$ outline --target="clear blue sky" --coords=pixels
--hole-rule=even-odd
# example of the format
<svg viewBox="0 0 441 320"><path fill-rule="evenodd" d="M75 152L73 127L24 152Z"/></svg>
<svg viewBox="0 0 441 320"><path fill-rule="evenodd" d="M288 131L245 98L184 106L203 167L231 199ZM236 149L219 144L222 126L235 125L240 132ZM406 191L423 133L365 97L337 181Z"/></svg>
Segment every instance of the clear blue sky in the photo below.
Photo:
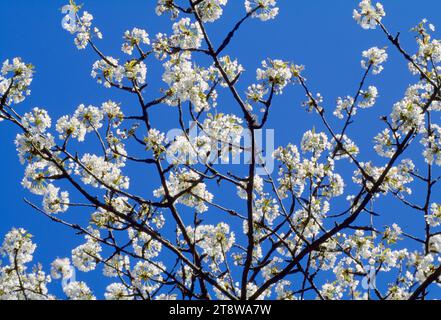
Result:
<svg viewBox="0 0 441 320"><path fill-rule="evenodd" d="M226 53L238 58L248 72L240 81L243 89L254 80L256 67L267 57L289 60L306 66L306 76L312 89L325 97L325 106L333 109L337 96L354 95L362 74L360 63L361 52L373 46L383 47L390 45L380 31L363 31L352 18L352 11L360 1L348 0L321 0L303 1L279 0L280 14L276 20L265 23L255 19L247 22ZM68 1L14 0L0 0L0 61L18 56L35 65L37 71L32 87L32 96L16 108L23 113L36 106L46 108L55 119L62 115L72 113L79 103L99 105L110 98L123 103L127 111L136 106L136 100L129 96L99 86L90 76L91 66L97 58L91 50L79 51L74 46L72 36L61 28L61 7ZM24 227L33 234L38 245L36 259L46 266L56 257L69 256L72 248L81 243L81 239L72 236L72 231L51 222L28 207L22 200L24 196L34 199L20 185L24 168L19 164L13 142L17 132L5 123L0 123L0 134L2 141L0 148L0 236L4 235L12 226ZM94 24L104 33L104 40L97 42L104 53L117 57L124 57L120 51L122 33L136 26L145 29L152 35L161 32L170 33L171 23L167 16L157 17L154 12L155 0L110 1L84 0L84 8L95 16ZM363 112L362 121L350 128L349 134L362 148L361 159L366 160L384 161L372 155L372 139L382 127L378 116L389 114L393 103L400 99L408 85L417 80L409 75L406 62L389 46L389 59L382 74L368 80L379 88L380 96L376 107ZM314 125L322 129L318 118L300 108L305 96L300 88L289 88L283 97L277 98L267 127L276 129L276 144L298 143L303 133ZM441 30L441 0L403 1L383 0L387 15L384 21L392 32L401 31L403 45L411 51L415 49L413 37L408 31L423 18L427 18ZM381 202L384 223L398 222L404 229L413 230L422 225L422 217L415 225L415 213L410 213L398 203ZM208 28L217 42L244 13L243 0L230 0L223 19ZM149 66L148 78L151 86L148 96L154 99L158 94L161 66L157 63ZM145 179L136 168L132 168L134 188L150 196L151 186L156 184L155 177L145 186ZM175 118L174 110L164 107L155 114L156 127L166 129L171 112ZM85 280L95 288L102 288L105 283L97 280L100 276L96 273L78 275L81 280ZM229 111L234 109L229 98L222 98L219 105ZM74 219L80 219L89 214L77 211L65 216ZM419 152L411 151L409 155L419 156ZM441 199L438 188L434 198ZM52 287L59 291L57 282ZM200 59L201 65L207 61Z"/></svg>

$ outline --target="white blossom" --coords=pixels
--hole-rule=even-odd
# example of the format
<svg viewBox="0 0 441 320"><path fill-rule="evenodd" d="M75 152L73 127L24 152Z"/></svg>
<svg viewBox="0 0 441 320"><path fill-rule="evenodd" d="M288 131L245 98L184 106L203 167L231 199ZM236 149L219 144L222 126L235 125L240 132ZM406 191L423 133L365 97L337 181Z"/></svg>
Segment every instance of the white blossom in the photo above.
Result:
<svg viewBox="0 0 441 320"><path fill-rule="evenodd" d="M247 13L252 13L252 18L258 18L262 21L266 21L274 18L278 15L279 11L279 7L276 7L277 3L276 0L245 0L245 8Z"/></svg>
<svg viewBox="0 0 441 320"><path fill-rule="evenodd" d="M353 17L357 22L364 29L375 29L378 24L386 14L383 7L382 3L377 3L373 5L371 0L362 0L359 4L359 10L354 9L353 13Z"/></svg>
<svg viewBox="0 0 441 320"><path fill-rule="evenodd" d="M96 298L93 294L91 290L87 285L85 282L79 281L74 281L66 285L63 289L67 297L71 300L96 300Z"/></svg>
<svg viewBox="0 0 441 320"><path fill-rule="evenodd" d="M132 55L134 47L138 47L143 44L148 45L150 44L150 41L148 33L144 30L143 29L133 28L131 32L127 30L124 34L124 42L121 49L122 51L123 52L129 55Z"/></svg>
<svg viewBox="0 0 441 320"><path fill-rule="evenodd" d="M211 202L213 199L213 195L208 191L205 183L200 182L200 177L197 173L183 169L175 173L174 172L170 173L169 179L167 181L167 187L172 197L180 194L180 196L177 200L177 202L196 209L198 212L202 213L208 210L207 202ZM162 187L154 191L154 196L159 198L165 195L164 187Z"/></svg>
<svg viewBox="0 0 441 320"><path fill-rule="evenodd" d="M74 272L74 270L68 258L58 258L52 262L51 267L51 275L53 279L69 279L73 276Z"/></svg>
<svg viewBox="0 0 441 320"><path fill-rule="evenodd" d="M0 94L2 97L7 94L7 103L12 103L17 104L25 100L25 97L30 95L30 91L29 87L32 83L34 71L34 66L31 64L25 64L21 58L13 58L11 64L9 59L5 60L2 65L0 77Z"/></svg>
<svg viewBox="0 0 441 320"><path fill-rule="evenodd" d="M262 69L258 68L256 72L257 74L257 79L263 81L269 86L274 88L276 94L281 94L286 86L290 83L293 76L291 69L291 67L289 63L278 59L274 60L270 60L266 61L262 61Z"/></svg>
<svg viewBox="0 0 441 320"><path fill-rule="evenodd" d="M386 62L388 58L388 54L387 54L385 49L380 49L376 47L373 47L365 51L363 51L362 55L364 59L361 61L361 65L363 69L373 68L372 69L372 73L375 75L379 74L383 71L384 67L381 65Z"/></svg>

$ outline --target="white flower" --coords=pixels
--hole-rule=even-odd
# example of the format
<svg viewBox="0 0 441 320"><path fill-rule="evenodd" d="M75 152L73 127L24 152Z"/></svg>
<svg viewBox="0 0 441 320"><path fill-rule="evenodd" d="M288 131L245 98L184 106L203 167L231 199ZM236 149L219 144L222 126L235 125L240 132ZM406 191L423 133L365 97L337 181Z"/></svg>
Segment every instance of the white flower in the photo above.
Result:
<svg viewBox="0 0 441 320"><path fill-rule="evenodd" d="M108 56L104 61L104 59L97 61L93 64L91 75L94 78L96 78L98 83L101 84L103 83L106 88L110 88L112 84L120 84L123 80L125 69L119 65L117 60L112 57Z"/></svg>
<svg viewBox="0 0 441 320"><path fill-rule="evenodd" d="M179 10L174 6L173 0L158 0L158 2L155 11L158 16L159 16L166 12L170 13L172 19L176 19L177 18L179 14Z"/></svg>
<svg viewBox="0 0 441 320"><path fill-rule="evenodd" d="M375 76L376 75L382 72L383 68L382 64L387 61L388 57L387 53L384 49L380 49L377 47L373 47L365 51L363 51L362 56L367 60L362 60L361 63L362 68L367 69L371 67L372 67L372 72Z"/></svg>
<svg viewBox="0 0 441 320"><path fill-rule="evenodd" d="M397 143L396 138L398 138L401 136L397 133L395 133L396 137L392 135L390 130L386 128L383 131L376 135L374 139L375 143L374 149L377 153L379 155L383 157L390 158L395 154L396 150Z"/></svg>
<svg viewBox="0 0 441 320"><path fill-rule="evenodd" d="M441 166L441 127L436 124L432 124L429 133L426 129L423 136L421 140L421 144L425 147L423 154L424 158L427 163L431 164L435 163L436 165Z"/></svg>
<svg viewBox="0 0 441 320"><path fill-rule="evenodd" d="M432 227L436 227L441 225L441 204L433 203L432 203L430 207L430 214L425 216L427 223Z"/></svg>
<svg viewBox="0 0 441 320"><path fill-rule="evenodd" d="M341 287L341 286L329 283L327 283L323 285L321 291L322 296L329 300L338 300L342 298L343 296L343 291Z"/></svg>
<svg viewBox="0 0 441 320"><path fill-rule="evenodd" d="M30 95L29 87L33 80L34 68L32 64L26 64L22 62L21 58L13 58L11 64L9 60L4 61L1 69L0 82L0 96L4 96L7 92L8 93L6 102L10 104L11 102L17 104L25 100L25 97Z"/></svg>
<svg viewBox="0 0 441 320"><path fill-rule="evenodd" d="M104 188L108 187L118 189L128 189L130 180L129 178L122 175L121 167L124 167L124 162L113 163L106 161L104 157L89 154L85 154L81 159L81 162L84 167L78 165L76 168L75 173L81 176L83 183L92 185L97 188L99 187Z"/></svg>
<svg viewBox="0 0 441 320"><path fill-rule="evenodd" d="M146 150L152 150L154 154L157 158L165 151L164 142L166 142L165 134L160 132L159 130L151 128L148 132L147 138L143 138L146 145Z"/></svg>
<svg viewBox="0 0 441 320"><path fill-rule="evenodd" d="M150 41L148 33L144 30L143 29L133 28L132 31L126 31L124 35L124 39L125 41L122 46L121 51L129 55L132 55L133 51L134 48L139 46L142 44L149 45Z"/></svg>
<svg viewBox="0 0 441 320"><path fill-rule="evenodd" d="M34 252L37 246L31 242L32 235L22 228L16 229L15 228L6 234L0 252L8 256L10 263L14 265L16 264L23 264L32 261Z"/></svg>
<svg viewBox="0 0 441 320"><path fill-rule="evenodd" d="M202 43L203 35L202 31L198 23L192 23L189 18L184 18L173 24L172 28L174 33L170 38L171 46L185 50L192 49L196 49L200 47Z"/></svg>
<svg viewBox="0 0 441 320"><path fill-rule="evenodd" d="M252 17L254 18L258 18L262 21L266 21L274 18L278 15L279 11L279 7L276 7L277 3L276 0L245 0L245 8L247 13L253 12Z"/></svg>
<svg viewBox="0 0 441 320"><path fill-rule="evenodd" d="M133 284L140 292L144 294L149 295L155 290L159 288L160 284L163 280L162 274L165 269L164 265L160 262L155 263L151 263L146 261L139 261L133 269L132 274L134 278Z"/></svg>
<svg viewBox="0 0 441 320"><path fill-rule="evenodd" d="M375 103L378 96L378 91L376 87L374 86L369 86L367 91L360 90L360 96L362 99L358 104L359 107L363 109L372 107Z"/></svg>
<svg viewBox="0 0 441 320"><path fill-rule="evenodd" d="M91 132L100 129L102 126L103 115L102 111L98 108L91 105L87 107L83 104L80 104L76 110L73 117L78 119L81 124L85 126L87 132Z"/></svg>
<svg viewBox="0 0 441 320"><path fill-rule="evenodd" d="M82 16L78 18L77 15L80 8L76 5L71 3L72 4L67 5L62 8L62 13L69 13L62 19L62 27L71 34L75 34L74 42L79 50L86 48L91 39L94 34L98 39L102 39L102 34L97 27L92 28L93 16L85 10L82 15Z"/></svg>
<svg viewBox="0 0 441 320"><path fill-rule="evenodd" d="M382 18L386 15L383 7L381 3L376 3L375 6L372 4L371 0L362 0L359 4L359 10L354 9L353 13L353 17L362 28L367 29L375 29L379 22L381 22Z"/></svg>
<svg viewBox="0 0 441 320"><path fill-rule="evenodd" d="M223 10L222 6L224 6L227 4L228 0L204 0L196 6L196 9L199 15L203 22L213 22L217 20L222 16Z"/></svg>
<svg viewBox="0 0 441 320"><path fill-rule="evenodd" d="M314 156L318 158L322 153L324 151L330 149L331 146L325 133L321 132L322 133L315 133L315 130L311 131L310 129L309 131L305 132L302 139L301 144L301 148L303 152L312 152Z"/></svg>
<svg viewBox="0 0 441 320"><path fill-rule="evenodd" d="M133 298L131 291L128 290L123 284L119 283L113 283L109 285L106 288L105 296L106 300L132 300Z"/></svg>
<svg viewBox="0 0 441 320"><path fill-rule="evenodd" d="M128 256L123 256L119 254L115 254L110 260L107 260L107 262L104 266L103 270L103 274L108 277L116 277L127 270L130 270L130 260Z"/></svg>
<svg viewBox="0 0 441 320"><path fill-rule="evenodd" d="M120 124L124 117L124 115L120 107L120 105L110 100L108 101L103 103L101 107L102 113L106 116L107 116L109 120L113 122L113 126L116 127Z"/></svg>
<svg viewBox="0 0 441 320"><path fill-rule="evenodd" d="M61 279L59 278L65 279L69 279L73 276L74 270L70 263L70 260L67 258L58 258L52 262L51 267L51 274L52 278L57 279Z"/></svg>
<svg viewBox="0 0 441 320"><path fill-rule="evenodd" d="M340 143L341 145L341 149L338 145L334 138L332 142L333 144L333 149L335 153L335 160L338 160L346 158L350 158L350 155L355 158L359 153L359 149L357 145L348 137L345 134L343 137L339 134L335 136Z"/></svg>
<svg viewBox="0 0 441 320"><path fill-rule="evenodd" d="M237 59L233 60L228 56L224 56L219 59L219 61L221 66L223 70L226 74L229 82L233 83L244 70L243 66L238 63ZM225 80L222 76L219 70L213 65L211 69L211 73L212 72L218 76L221 80L221 85L224 87L228 87L228 86Z"/></svg>
<svg viewBox="0 0 441 320"><path fill-rule="evenodd" d="M65 191L60 193L59 192L60 188L57 188L51 184L49 184L44 195L43 200L43 206L44 210L48 213L56 213L65 212L68 210L70 201L69 200L69 193Z"/></svg>
<svg viewBox="0 0 441 320"><path fill-rule="evenodd" d="M246 93L247 98L250 103L253 103L262 102L264 97L268 92L268 89L263 86L264 85L258 84L254 84L250 86L249 86Z"/></svg>
<svg viewBox="0 0 441 320"><path fill-rule="evenodd" d="M213 201L213 196L206 188L206 184L198 181L200 181L200 176L194 172L183 169L175 173L171 172L167 184L170 194L173 197L179 194L183 194L177 199L177 202L196 209L200 213L207 211L209 207L204 203ZM153 193L155 197L160 198L166 194L162 186Z"/></svg>
<svg viewBox="0 0 441 320"><path fill-rule="evenodd" d="M49 115L46 110L38 108L34 108L31 113L27 113L23 116L22 121L23 126L25 127L32 132L35 132L36 134L40 133L44 133L47 129L51 127L51 119Z"/></svg>
<svg viewBox="0 0 441 320"><path fill-rule="evenodd" d="M128 79L136 82L137 85L141 85L145 83L147 71L147 68L144 62L139 62L138 60L134 59L124 64L124 76Z"/></svg>
<svg viewBox="0 0 441 320"><path fill-rule="evenodd" d="M409 97L405 97L404 99L394 104L393 109L391 115L393 127L398 129L406 134L411 130L420 130L424 124L425 115L422 112L422 108L419 106L418 101L415 101Z"/></svg>
<svg viewBox="0 0 441 320"><path fill-rule="evenodd" d="M206 256L220 263L223 262L227 252L231 249L235 242L235 233L230 231L230 226L225 223L220 223L216 226L210 225L204 225L198 226L195 231L192 227L188 227L187 230L189 236L196 245L201 248Z"/></svg>
<svg viewBox="0 0 441 320"><path fill-rule="evenodd" d="M41 153L45 150L50 150L55 144L54 137L50 133L40 134L22 133L24 134L17 134L16 138L15 143L19 158L21 163L39 161L41 158Z"/></svg>
<svg viewBox="0 0 441 320"><path fill-rule="evenodd" d="M415 169L415 166L412 161L408 159L403 159L400 164L391 168L385 178L383 183L380 188L383 194L387 194L390 191L396 193L404 193L411 194L413 190L407 185L414 181L414 179L412 174ZM379 177L383 174L385 167L374 167L371 162L366 163L360 163L360 165L368 176L372 177L373 180L366 181L365 179L359 170L355 171L353 175L353 182L362 185L370 188L374 187L372 181L378 181Z"/></svg>
<svg viewBox="0 0 441 320"><path fill-rule="evenodd" d="M263 69L257 69L257 79L263 81L270 86L273 86L276 94L281 94L286 86L290 83L293 76L291 69L291 67L289 63L278 59L274 60L269 60L267 61L262 61L262 65Z"/></svg>
<svg viewBox="0 0 441 320"><path fill-rule="evenodd" d="M97 262L101 258L100 253L102 250L101 246L96 242L89 239L85 244L81 245L76 248L72 250L72 261L75 267L79 270L84 272L88 272L96 269Z"/></svg>
<svg viewBox="0 0 441 320"><path fill-rule="evenodd" d="M354 106L354 99L350 96L348 96L343 98L341 97L340 96L337 100L337 105L335 110L333 113L333 115L342 120L345 116L349 116L350 113L352 116L356 114L356 109Z"/></svg>
<svg viewBox="0 0 441 320"><path fill-rule="evenodd" d="M92 292L85 282L74 281L66 285L63 289L65 293L70 300L96 300L96 299Z"/></svg>
<svg viewBox="0 0 441 320"><path fill-rule="evenodd" d="M75 117L71 117L66 115L61 117L57 122L56 126L56 130L59 134L59 138L63 140L70 137L78 139L80 142L84 141L87 130L86 126Z"/></svg>
<svg viewBox="0 0 441 320"><path fill-rule="evenodd" d="M432 252L437 253L441 253L441 234L437 234L439 235L434 235L430 237L429 243L429 247L431 251Z"/></svg>
<svg viewBox="0 0 441 320"><path fill-rule="evenodd" d="M208 96L208 94L210 87L208 83L210 74L208 70L192 65L188 55L181 55L179 59L167 61L164 65L165 71L162 76L163 81L169 85L169 90L168 88L166 103L172 106L176 106L179 102L183 103L189 100L193 104L196 112L210 109L209 98L215 99L216 96Z"/></svg>
<svg viewBox="0 0 441 320"><path fill-rule="evenodd" d="M35 194L40 195L44 195L47 191L49 177L54 176L60 174L59 170L52 164L44 160L33 162L28 164L25 170L25 175L22 181L22 185L30 191Z"/></svg>

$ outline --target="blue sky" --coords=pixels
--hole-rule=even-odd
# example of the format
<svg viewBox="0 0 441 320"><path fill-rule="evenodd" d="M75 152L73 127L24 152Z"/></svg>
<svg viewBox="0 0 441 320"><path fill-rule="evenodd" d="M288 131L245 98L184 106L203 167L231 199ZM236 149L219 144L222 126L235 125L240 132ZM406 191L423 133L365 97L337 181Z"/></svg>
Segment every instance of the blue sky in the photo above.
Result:
<svg viewBox="0 0 441 320"><path fill-rule="evenodd" d="M388 42L379 30L365 31L352 20L352 11L359 1L341 0L327 1L323 0L305 1L279 0L280 14L276 20L264 23L256 19L247 22L225 53L238 58L247 71L239 85L242 90L254 80L256 67L267 57L289 60L306 66L306 75L310 87L325 97L325 107L334 108L336 97L354 94L362 75L360 64L361 52L373 46L388 47L389 59L381 76L369 77L368 84L375 84L379 89L380 97L375 108L365 111L359 121L349 131L350 135L359 145L362 150L360 157L364 160L384 161L372 154L372 139L382 127L379 117L390 113L392 104L401 98L408 85L416 81L407 70L407 64ZM75 48L72 37L61 28L61 8L65 1L17 0L0 0L0 61L17 56L35 65L37 70L32 87L32 96L16 108L23 113L36 106L46 108L54 119L73 112L80 103L99 105L110 98L121 103L128 109L136 106L135 98L99 86L90 76L91 66L97 58L91 50L79 51ZM81 243L81 239L72 236L72 231L53 223L30 208L22 201L23 196L34 200L20 185L24 169L18 161L13 141L17 132L9 124L1 123L0 168L0 236L4 235L12 226L24 227L32 233L38 245L36 259L47 267L54 258L68 256L72 248ZM123 58L120 49L122 36L125 30L135 27L144 28L152 35L161 32L171 33L171 22L166 16L157 17L154 12L155 0L110 1L84 0L84 8L95 16L94 24L104 33L104 40L97 42L104 54ZM304 111L300 104L306 98L298 86L286 91L285 95L277 98L268 124L268 128L275 128L276 145L284 145L290 142L299 143L302 133L314 126L323 130L317 117ZM383 0L387 15L384 22L392 32L402 31L402 44L411 52L416 49L412 34L407 31L425 17L441 29L441 2L437 0L405 1ZM419 216L415 224L415 213L410 213L398 203L390 201L380 201L379 207L383 209L382 223L399 222L402 227L411 230L421 227L422 220ZM243 0L230 0L222 21L209 26L209 32L217 44L235 22L244 15ZM136 167L129 170L133 177L133 187L147 196L157 181ZM161 66L157 63L148 64L148 78L151 85L147 94L150 99L159 96ZM162 129L169 128L169 119L176 116L176 111L164 106L154 113L155 126ZM97 273L81 274L79 278L88 282L95 288L102 288L104 284ZM226 91L218 104L227 111L237 110ZM65 216L80 221L89 213L76 211ZM407 155L419 158L419 150L411 150ZM198 63L207 65L207 59L197 56ZM435 193L435 198L441 199L439 189ZM54 290L58 290L58 284L53 284ZM332 118L333 126L339 122ZM415 196L423 192L416 189ZM348 174L353 171L342 168Z"/></svg>

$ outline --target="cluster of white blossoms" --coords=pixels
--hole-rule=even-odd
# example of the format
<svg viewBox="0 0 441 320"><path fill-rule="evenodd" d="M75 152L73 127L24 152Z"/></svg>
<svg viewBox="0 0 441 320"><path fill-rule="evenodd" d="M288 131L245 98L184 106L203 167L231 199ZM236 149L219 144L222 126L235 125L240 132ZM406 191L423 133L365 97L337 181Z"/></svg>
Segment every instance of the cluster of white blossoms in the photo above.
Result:
<svg viewBox="0 0 441 320"><path fill-rule="evenodd" d="M30 191L35 194L43 196L43 209L48 213L58 213L67 211L70 202L69 197L69 193L65 191L60 192L60 188L58 188L52 184L53 178L61 174L59 168L53 163L43 159L44 154L50 151L55 144L54 138L50 134L46 132L51 126L51 119L46 111L35 107L31 112L25 114L22 118L22 125L28 132L16 135L16 143L17 149L21 163L28 163L25 172L25 176L21 184Z"/></svg>
<svg viewBox="0 0 441 320"><path fill-rule="evenodd" d="M372 73L375 75L380 74L384 68L382 64L387 61L388 57L388 56L385 49L380 49L376 47L373 47L365 51L363 51L362 56L367 60L362 60L361 62L361 66L365 69L372 68Z"/></svg>
<svg viewBox="0 0 441 320"><path fill-rule="evenodd" d="M213 225L200 225L195 228L191 227L187 228L188 235L197 246L201 248L205 256L212 260L213 264L218 264L223 262L227 256L227 254L235 243L235 236L234 232L230 231L230 226L225 223L220 223L215 226Z"/></svg>
<svg viewBox="0 0 441 320"><path fill-rule="evenodd" d="M386 14L383 7L382 3L377 3L373 5L371 0L362 0L359 4L359 10L354 9L353 13L353 17L362 28L367 29L375 29L378 24Z"/></svg>
<svg viewBox="0 0 441 320"><path fill-rule="evenodd" d="M284 89L292 80L293 76L292 67L290 63L283 61L278 59L274 60L269 59L268 61L262 61L262 65L263 69L258 68L256 72L257 74L257 80L262 80L264 84L268 87L273 88L276 94L282 94Z"/></svg>
<svg viewBox="0 0 441 320"><path fill-rule="evenodd" d="M223 6L227 5L228 0L205 0L196 5L196 10L197 12L203 22L213 22L217 20L222 16L223 12Z"/></svg>
<svg viewBox="0 0 441 320"><path fill-rule="evenodd" d="M431 164L435 163L436 165L441 166L441 126L434 124L432 124L430 129L425 131L421 140L421 144L425 147L423 154L424 158L427 163Z"/></svg>
<svg viewBox="0 0 441 320"><path fill-rule="evenodd" d="M143 232L137 232L132 229L128 229L129 236L133 243L132 245L135 253L148 259L152 259L158 257L162 249L162 244L154 239L149 235Z"/></svg>
<svg viewBox="0 0 441 320"><path fill-rule="evenodd" d="M100 253L102 250L101 246L95 241L89 237L86 243L81 245L76 248L72 250L72 261L74 266L79 270L83 272L89 272L95 270L96 267L101 258Z"/></svg>
<svg viewBox="0 0 441 320"><path fill-rule="evenodd" d="M400 137L399 133L392 133L390 129L386 128L381 132L376 135L374 139L375 143L374 149L378 155L382 156L383 157L390 158L395 154L397 145L397 141Z"/></svg>
<svg viewBox="0 0 441 320"><path fill-rule="evenodd" d="M122 219L111 211L99 207L98 211L94 212L91 216L91 222L100 228L115 227L121 227L124 219ZM133 211L133 207L131 206L127 197L111 197L113 198L105 197L106 204L112 207L118 214L123 215L129 215Z"/></svg>
<svg viewBox="0 0 441 320"><path fill-rule="evenodd" d="M374 86L370 86L365 90L360 90L358 99L357 104L353 97L349 96L343 97L338 97L337 102L336 109L334 110L333 115L340 119L344 119L346 117L351 117L356 115L358 108L365 109L373 107L375 105L378 94L378 89Z"/></svg>
<svg viewBox="0 0 441 320"><path fill-rule="evenodd" d="M125 78L131 82L135 82L139 86L143 85L146 82L147 68L144 62L135 59L128 61L122 66L118 64L118 60L112 57L105 57L107 58L96 61L93 65L91 74L93 78L96 78L98 83L103 85L107 88L114 86L121 87L124 79Z"/></svg>
<svg viewBox="0 0 441 320"><path fill-rule="evenodd" d="M71 4L63 6L62 11L63 13L67 13L62 22L63 28L72 34L75 34L74 42L78 49L85 49L93 36L95 36L99 39L102 39L102 34L97 27L92 28L93 16L85 10L80 18L78 14L80 7L76 5L72 0Z"/></svg>
<svg viewBox="0 0 441 320"><path fill-rule="evenodd" d="M70 201L69 198L69 193L66 191L62 191L60 194L60 189L51 184L49 184L43 197L43 206L44 210L48 213L56 213L65 212L68 210Z"/></svg>
<svg viewBox="0 0 441 320"><path fill-rule="evenodd" d="M70 258L57 258L52 262L51 267L51 275L53 279L68 279L72 278L74 274L74 270L69 259Z"/></svg>
<svg viewBox="0 0 441 320"><path fill-rule="evenodd" d="M411 95L406 95L402 100L394 104L393 109L391 115L393 127L399 129L402 133L407 133L412 130L419 130L424 126L425 115L422 111L422 109L419 102L419 98Z"/></svg>
<svg viewBox="0 0 441 320"><path fill-rule="evenodd" d="M208 191L205 183L200 182L200 175L194 171L190 171L186 169L182 169L177 172L171 172L168 180L167 181L167 188L170 196L175 197L179 195L177 202L193 208L198 212L202 213L208 210L207 202L210 203L213 199L213 195ZM163 187L161 187L153 192L154 196L158 198L164 197L167 194Z"/></svg>
<svg viewBox="0 0 441 320"><path fill-rule="evenodd" d="M103 127L103 121L105 117L111 121L114 126L118 126L124 116L118 104L110 100L102 104L101 109L91 105L86 107L84 104L79 105L72 117L68 115L59 118L56 124L56 129L59 134L59 138L62 140L73 138L81 142L84 141L87 133L96 131Z"/></svg>
<svg viewBox="0 0 441 320"><path fill-rule="evenodd" d="M23 229L14 229L6 234L0 250L1 255L7 257L5 263L0 265L0 300L22 300L26 299L39 300L53 300L54 296L49 294L47 286L51 280L50 276L46 275L42 269L41 265L35 265L30 272L27 265L33 260L33 256L36 246L32 241L32 235Z"/></svg>
<svg viewBox="0 0 441 320"><path fill-rule="evenodd" d="M226 75L229 83L236 83L239 77L244 70L243 66L239 63L237 59L233 60L227 55L219 58L219 62L223 71ZM222 87L228 87L228 84L223 77L219 69L213 64L210 70L211 73L216 75L220 82Z"/></svg>
<svg viewBox="0 0 441 320"><path fill-rule="evenodd" d="M133 296L133 294L130 289L127 288L127 287L120 283L112 283L106 287L106 291L104 297L105 295L106 300L131 300Z"/></svg>
<svg viewBox="0 0 441 320"><path fill-rule="evenodd" d="M81 281L75 281L68 283L63 289L63 290L67 297L71 300L96 300L96 298L93 294L91 290L85 282Z"/></svg>
<svg viewBox="0 0 441 320"><path fill-rule="evenodd" d="M172 19L176 19L179 15L179 11L178 7L174 4L174 0L158 0L157 3L155 11L158 16L159 16L165 13L170 13Z"/></svg>
<svg viewBox="0 0 441 320"><path fill-rule="evenodd" d="M139 261L134 267L132 271L134 279L133 285L135 290L139 290L143 295L147 297L160 287L163 280L163 274L165 267L161 262L155 263L150 263L146 261Z"/></svg>
<svg viewBox="0 0 441 320"><path fill-rule="evenodd" d="M276 7L277 3L276 0L245 0L245 8L247 13L252 13L252 17L258 18L262 21L266 21L274 18L278 15L279 11L279 7Z"/></svg>
<svg viewBox="0 0 441 320"><path fill-rule="evenodd" d="M220 145L221 152L220 157L223 161L227 162L231 154L232 159L242 152L240 145L244 130L243 125L243 120L232 114L225 114L219 113L214 115L207 115L207 119L204 120L202 127L203 133L214 143ZM216 159L217 154L213 154L213 159ZM214 150L210 151L213 153Z"/></svg>
<svg viewBox="0 0 441 320"><path fill-rule="evenodd" d="M431 33L435 31L434 25L428 23L427 19L423 19L417 26L412 29L416 34L416 40L418 47L418 52L411 57L415 63L409 62L409 69L414 75L419 74L422 69L425 72L430 74L430 69L433 68L439 69L438 65L441 61L441 41L437 39L432 39Z"/></svg>
<svg viewBox="0 0 441 320"><path fill-rule="evenodd" d="M201 47L203 38L204 38L201 28L198 22L191 22L190 18L183 18L177 22L172 25L173 33L170 37L170 44L172 47L179 48L183 50L197 49Z"/></svg>
<svg viewBox="0 0 441 320"><path fill-rule="evenodd" d="M194 63L190 60L191 54L184 54L173 57L168 61L164 63L164 68L165 70L162 76L163 81L169 85L166 102L172 106L176 106L180 103L183 103L189 101L193 104L196 112L210 109L209 99L215 99L217 94L213 93L209 97L210 87L208 82L210 78L210 71L192 64Z"/></svg>
<svg viewBox="0 0 441 320"><path fill-rule="evenodd" d="M411 194L413 190L408 185L414 181L413 172L414 174L415 167L414 163L409 159L403 159L399 165L395 166L390 169L381 186L380 189L383 194L390 192L394 193ZM370 162L365 163L360 163L360 164L364 171L364 173L373 178L373 181L378 181L379 178L384 171L384 167L376 167ZM372 181L366 180L363 174L358 170L354 172L353 181L358 184L365 186L369 191L373 185Z"/></svg>
<svg viewBox="0 0 441 320"><path fill-rule="evenodd" d="M284 165L280 167L278 180L279 184L279 195L286 198L291 192L300 198L307 187L314 188L320 186L320 192L309 201L310 210L316 213L318 217L323 216L329 211L329 202L324 199L329 199L337 197L343 194L345 185L343 178L338 174L334 172L334 162L331 156L333 148L327 137L324 133L316 133L315 130L306 132L303 136L301 144L302 152L306 155L302 161L297 146L289 145L285 148L279 148L273 153L274 158ZM303 209L296 212L296 219L310 222L318 232L319 225L315 221L308 218L308 211ZM306 157L307 153L311 154L310 158ZM333 158L338 158L336 153Z"/></svg>
<svg viewBox="0 0 441 320"><path fill-rule="evenodd" d="M354 107L354 98L350 96L345 96L347 97L340 97L337 99L337 103L335 111L333 112L334 116L335 116L340 119L344 119L346 116L353 115L355 114L356 110Z"/></svg>
<svg viewBox="0 0 441 320"><path fill-rule="evenodd" d="M303 152L311 152L315 158L319 158L323 151L329 150L331 146L325 133L321 132L322 133L316 133L315 130L305 132L302 138L301 143L301 148Z"/></svg>
<svg viewBox="0 0 441 320"><path fill-rule="evenodd" d="M369 108L375 105L376 101L378 97L378 89L374 86L369 86L367 90L366 91L362 90L361 89L360 94L362 99L358 104L359 107L363 109Z"/></svg>
<svg viewBox="0 0 441 320"><path fill-rule="evenodd" d="M122 51L123 52L131 56L135 47L140 49L140 44L150 45L150 41L148 33L144 30L143 29L133 28L132 31L126 31L123 38L124 38L124 42L121 49Z"/></svg>
<svg viewBox="0 0 441 320"><path fill-rule="evenodd" d="M165 134L156 129L151 129L148 131L148 135L144 138L144 142L146 145L146 149L147 151L152 150L155 157L155 158L159 158L164 151L165 153L166 147L165 149L164 143L167 142L166 137L165 139Z"/></svg>
<svg viewBox="0 0 441 320"><path fill-rule="evenodd" d="M105 157L95 155L88 153L84 154L79 163L74 166L74 170L75 174L80 175L84 184L91 185L96 188L106 188L118 190L129 189L130 180L129 177L124 176L121 169L125 166L125 162L120 162L114 163L107 161Z"/></svg>
<svg viewBox="0 0 441 320"><path fill-rule="evenodd" d="M441 204L433 203L432 203L430 207L430 214L426 215L425 217L428 224L432 227L437 227L441 225Z"/></svg>
<svg viewBox="0 0 441 320"><path fill-rule="evenodd" d="M5 60L2 65L0 77L0 96L2 97L7 95L8 99L7 102L8 104L13 103L17 104L23 101L26 96L30 95L29 87L33 79L34 69L33 65L24 63L20 58L13 58L11 64L10 60Z"/></svg>

